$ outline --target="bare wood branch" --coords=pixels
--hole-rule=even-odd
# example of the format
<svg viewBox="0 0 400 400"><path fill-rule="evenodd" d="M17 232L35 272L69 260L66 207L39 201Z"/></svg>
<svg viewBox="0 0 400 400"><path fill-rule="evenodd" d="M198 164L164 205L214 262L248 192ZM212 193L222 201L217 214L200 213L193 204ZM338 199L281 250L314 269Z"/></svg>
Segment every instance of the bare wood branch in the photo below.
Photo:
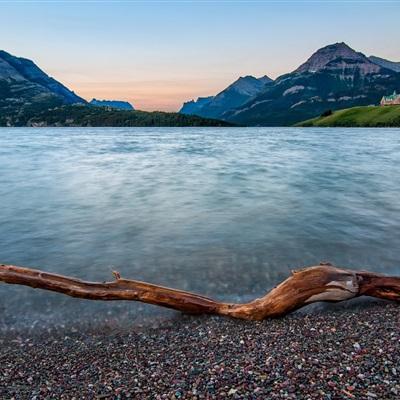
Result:
<svg viewBox="0 0 400 400"><path fill-rule="evenodd" d="M113 272L116 281L102 283L82 281L78 279L27 268L10 265L0 265L0 282L23 285L62 293L69 296L93 300L132 300L166 307L190 314L216 314L251 320L259 320L284 315L309 304L320 301L331 302L338 302L364 295L394 301L400 301L400 277L390 277L369 272L349 270L335 267L328 263L322 263L318 266L314 266L293 271L291 276L264 296L249 303L239 304L224 303L196 294L139 281L123 279L118 272Z"/></svg>

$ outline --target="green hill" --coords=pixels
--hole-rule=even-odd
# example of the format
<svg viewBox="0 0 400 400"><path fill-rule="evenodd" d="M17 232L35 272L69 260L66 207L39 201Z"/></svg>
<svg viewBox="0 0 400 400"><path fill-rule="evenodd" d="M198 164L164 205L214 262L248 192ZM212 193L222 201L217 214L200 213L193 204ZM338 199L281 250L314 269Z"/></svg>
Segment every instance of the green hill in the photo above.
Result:
<svg viewBox="0 0 400 400"><path fill-rule="evenodd" d="M336 111L329 115L319 117L296 124L296 126L309 127L400 127L400 106L373 106L355 107Z"/></svg>
<svg viewBox="0 0 400 400"><path fill-rule="evenodd" d="M24 107L17 115L12 116L0 113L0 126L49 126L72 127L82 126L103 127L135 127L158 126L174 127L187 126L235 126L227 122L190 115L185 115L177 113L159 112L132 111L120 110L109 108L86 105L71 105L57 106L47 109L35 103L28 107Z"/></svg>

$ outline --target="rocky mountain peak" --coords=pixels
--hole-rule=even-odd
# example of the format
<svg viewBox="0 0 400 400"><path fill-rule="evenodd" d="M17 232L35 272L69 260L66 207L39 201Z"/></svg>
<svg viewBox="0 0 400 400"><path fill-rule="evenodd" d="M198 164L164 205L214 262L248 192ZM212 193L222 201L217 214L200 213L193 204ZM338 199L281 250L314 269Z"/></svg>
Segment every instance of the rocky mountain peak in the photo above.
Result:
<svg viewBox="0 0 400 400"><path fill-rule="evenodd" d="M344 60L351 61L353 65L355 64L363 64L368 65L372 68L366 68L375 70L376 64L374 64L363 54L354 50L342 41L341 43L337 43L326 46L316 51L307 61L294 71L297 73L309 72L313 73L325 68L334 60Z"/></svg>
<svg viewBox="0 0 400 400"><path fill-rule="evenodd" d="M229 91L233 90L243 95L248 96L253 96L259 93L266 83L266 79L270 79L266 76L258 79L250 75L240 77L227 88L219 94Z"/></svg>
<svg viewBox="0 0 400 400"><path fill-rule="evenodd" d="M264 84L268 83L273 81L273 79L272 79L266 75L263 76L257 79Z"/></svg>

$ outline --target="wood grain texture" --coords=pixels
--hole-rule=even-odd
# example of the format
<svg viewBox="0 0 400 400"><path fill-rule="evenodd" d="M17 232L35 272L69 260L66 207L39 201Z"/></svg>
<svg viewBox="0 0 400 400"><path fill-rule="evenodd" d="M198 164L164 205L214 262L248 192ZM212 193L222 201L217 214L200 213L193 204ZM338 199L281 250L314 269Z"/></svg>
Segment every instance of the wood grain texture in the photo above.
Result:
<svg viewBox="0 0 400 400"><path fill-rule="evenodd" d="M0 282L22 285L62 293L69 296L93 300L126 300L137 301L166 307L190 314L215 314L250 320L262 320L268 318L282 316L309 304L320 301L329 302L338 302L364 295L399 302L400 298L400 277L391 277L364 271L357 271L335 267L328 263L293 271L291 276L274 288L264 296L251 302L242 304L224 303L197 294L138 281L121 278L118 272L114 272L115 281L109 282L89 282L70 277L44 272L39 270L10 265L0 264Z"/></svg>

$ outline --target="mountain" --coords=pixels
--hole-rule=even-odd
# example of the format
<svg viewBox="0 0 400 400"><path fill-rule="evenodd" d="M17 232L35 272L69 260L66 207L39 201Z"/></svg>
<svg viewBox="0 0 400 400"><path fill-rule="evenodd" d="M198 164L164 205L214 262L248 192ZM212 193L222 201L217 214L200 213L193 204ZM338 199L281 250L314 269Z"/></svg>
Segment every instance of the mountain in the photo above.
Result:
<svg viewBox="0 0 400 400"><path fill-rule="evenodd" d="M372 63L365 55L352 49L346 44L342 42L326 46L320 49L316 52L303 64L294 71L296 73L315 73L324 70L334 70L342 67L346 68L349 65L357 66L363 74L378 72L379 68L376 64Z"/></svg>
<svg viewBox="0 0 400 400"><path fill-rule="evenodd" d="M214 96L210 96L208 97L199 97L196 101L194 100L189 101L184 103L181 109L180 109L179 113L190 115L200 115L201 113L202 108L207 106L207 105L211 103Z"/></svg>
<svg viewBox="0 0 400 400"><path fill-rule="evenodd" d="M30 60L23 58L16 57L4 51L0 51L0 79L9 83L11 92L19 94L23 93L35 95L41 93L47 94L50 93L59 96L62 101L66 104L81 103L86 103L86 101L78 96L73 92L57 81L49 76Z"/></svg>
<svg viewBox="0 0 400 400"><path fill-rule="evenodd" d="M103 107L108 107L116 109L125 110L134 110L134 108L130 103L126 101L108 100L98 100L94 98L90 102L91 106L92 105Z"/></svg>
<svg viewBox="0 0 400 400"><path fill-rule="evenodd" d="M34 113L37 110L65 104L86 103L86 101L57 81L49 76L30 60L23 58L16 57L4 51L0 51L0 117L5 118L12 124L22 114L26 112Z"/></svg>
<svg viewBox="0 0 400 400"><path fill-rule="evenodd" d="M369 59L371 61L375 64L379 65L380 66L391 70L396 72L400 72L400 62L395 62L391 61L378 57L374 56L370 56Z"/></svg>
<svg viewBox="0 0 400 400"><path fill-rule="evenodd" d="M400 88L400 73L376 64L363 54L352 49L344 43L336 43L318 50L303 64L291 73L283 75L271 83L265 86L264 90L247 102L233 110L223 113L220 118L232 122L245 125L284 126L291 125L317 116L328 110L334 110L379 103L382 97Z"/></svg>
<svg viewBox="0 0 400 400"><path fill-rule="evenodd" d="M252 76L244 76L246 77L241 77L215 96L198 98L197 101L190 101L185 103L179 112L183 114L193 114L205 117L214 118L218 118L228 110L239 107L261 92L269 82L273 82L267 75L260 78L256 78Z"/></svg>

